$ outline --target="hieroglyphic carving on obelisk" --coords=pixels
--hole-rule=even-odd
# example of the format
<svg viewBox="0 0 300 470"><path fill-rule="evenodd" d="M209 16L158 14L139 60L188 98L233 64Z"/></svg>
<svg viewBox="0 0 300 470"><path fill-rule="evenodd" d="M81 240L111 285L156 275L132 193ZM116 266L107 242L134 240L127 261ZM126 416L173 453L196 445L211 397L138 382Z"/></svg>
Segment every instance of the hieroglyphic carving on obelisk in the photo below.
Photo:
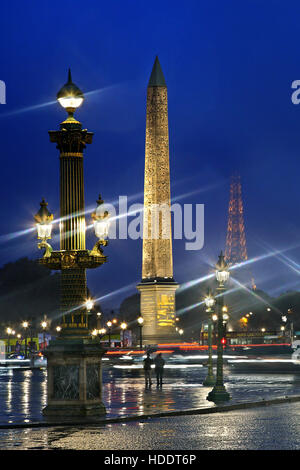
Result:
<svg viewBox="0 0 300 470"><path fill-rule="evenodd" d="M142 267L142 281L138 286L141 296L141 314L144 319L143 337L146 343L156 343L160 341L174 340L175 328L175 291L178 287L173 278L173 265L172 250L170 178L169 155L168 108L167 88L164 76L157 56L156 57L148 85L147 92L145 163L144 198L143 258Z"/></svg>

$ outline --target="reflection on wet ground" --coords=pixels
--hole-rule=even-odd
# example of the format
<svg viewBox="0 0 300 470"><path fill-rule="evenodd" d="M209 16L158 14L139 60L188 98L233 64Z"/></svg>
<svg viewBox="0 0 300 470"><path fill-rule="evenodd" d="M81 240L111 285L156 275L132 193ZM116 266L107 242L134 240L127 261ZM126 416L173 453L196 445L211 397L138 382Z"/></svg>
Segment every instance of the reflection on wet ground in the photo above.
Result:
<svg viewBox="0 0 300 470"><path fill-rule="evenodd" d="M275 441L278 448L298 448L293 439L282 444L279 435L289 432L290 424L294 422L295 431L300 437L300 426L296 418L300 413L300 404L294 403L284 405L268 407L268 411L264 409L234 411L221 415L193 416L141 420L131 423L68 427L55 427L31 429L14 429L0 430L0 449L7 449L194 449L208 448L212 449L239 448L272 448ZM151 389L145 389L143 373L141 369L123 367L115 368L105 365L103 375L103 397L108 417L150 414L157 412L216 406L205 399L210 389L202 386L206 373L206 367L187 367L183 365L166 370L162 389L157 389L154 382ZM46 403L46 387L47 381L46 370L17 370L0 369L0 424L43 421L42 410ZM267 399L289 395L300 395L300 374L235 374L225 369L226 385L232 397L231 403ZM289 427L278 432L278 425L284 427L284 420L278 414L290 414ZM265 427L269 429L268 436L275 433L268 444L264 444L266 438ZM235 436L245 433L243 443ZM250 424L247 430L247 418ZM258 433L261 440L257 441Z"/></svg>
<svg viewBox="0 0 300 470"><path fill-rule="evenodd" d="M142 369L123 368L119 369L105 365L103 375L103 400L107 410L107 417L149 414L164 411L169 411L216 406L212 403L207 401L206 397L210 389L202 385L207 369L203 367L190 367L180 366L166 370L162 389L157 389L154 381L151 389L145 389L143 373ZM9 424L39 421L43 421L42 410L46 403L46 390L47 378L45 369L37 370L0 369L0 424ZM267 399L289 395L300 395L300 374L235 374L225 369L226 385L232 397L231 403Z"/></svg>
<svg viewBox="0 0 300 470"><path fill-rule="evenodd" d="M4 449L67 450L107 450L105 456L111 457L114 450L171 450L171 456L183 450L211 449L216 450L261 450L300 449L300 403L294 403L253 409L231 411L230 413L195 416L185 416L137 421L133 423L112 424L86 427L69 427L0 431L0 448Z"/></svg>

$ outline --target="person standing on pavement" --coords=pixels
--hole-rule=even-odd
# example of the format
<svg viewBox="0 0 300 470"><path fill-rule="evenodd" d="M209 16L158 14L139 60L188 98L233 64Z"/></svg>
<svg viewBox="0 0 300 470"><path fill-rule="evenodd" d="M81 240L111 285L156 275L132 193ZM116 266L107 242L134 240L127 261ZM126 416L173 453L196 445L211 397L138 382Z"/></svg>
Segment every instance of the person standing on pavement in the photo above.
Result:
<svg viewBox="0 0 300 470"><path fill-rule="evenodd" d="M165 361L162 357L161 353L158 353L154 361L155 366L155 370L157 381L157 387L162 386L162 380L165 362Z"/></svg>
<svg viewBox="0 0 300 470"><path fill-rule="evenodd" d="M147 352L147 355L143 362L144 362L145 383L146 389L149 385L149 388L152 384L151 375L151 368L153 361L150 355L150 352Z"/></svg>

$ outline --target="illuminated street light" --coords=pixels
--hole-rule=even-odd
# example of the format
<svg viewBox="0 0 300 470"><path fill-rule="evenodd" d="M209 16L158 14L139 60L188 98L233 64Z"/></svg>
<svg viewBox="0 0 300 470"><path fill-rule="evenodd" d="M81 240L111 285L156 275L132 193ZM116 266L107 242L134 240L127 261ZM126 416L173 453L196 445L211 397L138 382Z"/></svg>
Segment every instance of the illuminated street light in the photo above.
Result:
<svg viewBox="0 0 300 470"><path fill-rule="evenodd" d="M23 329L24 327L25 333L25 360L27 357L27 329L29 326L29 322L27 321L23 321L22 324Z"/></svg>
<svg viewBox="0 0 300 470"><path fill-rule="evenodd" d="M268 306L267 311L269 311L270 313L271 309L270 306L269 308Z"/></svg>
<svg viewBox="0 0 300 470"><path fill-rule="evenodd" d="M57 332L59 333L61 330L62 329L61 326L57 326L56 329Z"/></svg>
<svg viewBox="0 0 300 470"><path fill-rule="evenodd" d="M111 328L113 324L112 321L108 320L110 321L107 321L108 332L109 338L109 348L111 345Z"/></svg>
<svg viewBox="0 0 300 470"><path fill-rule="evenodd" d="M95 202L97 202L97 207L95 211L91 214L92 219L93 219L95 234L99 239L99 240L104 241L108 237L109 227L110 223L108 219L109 218L109 214L107 210L104 210L103 206L103 202L104 202L99 194L99 199Z"/></svg>
<svg viewBox="0 0 300 470"><path fill-rule="evenodd" d="M100 311L99 310L96 314L96 328L99 329L101 328L101 320L102 312Z"/></svg>
<svg viewBox="0 0 300 470"><path fill-rule="evenodd" d="M213 296L212 297L211 293L207 293L209 294L205 297L204 301L207 308L207 309L211 309L215 304L215 300Z"/></svg>
<svg viewBox="0 0 300 470"><path fill-rule="evenodd" d="M68 78L68 82L61 88L57 94L57 99L63 108L68 112L69 116L67 121L75 121L73 115L76 109L82 104L84 100L84 96L82 92L72 81L71 72L69 68Z"/></svg>
<svg viewBox="0 0 300 470"><path fill-rule="evenodd" d="M7 327L6 332L8 336L7 351L8 354L10 351L10 335L11 335L13 330L9 327Z"/></svg>
<svg viewBox="0 0 300 470"><path fill-rule="evenodd" d="M223 255L222 251L221 251L218 262L216 266L216 277L219 284L219 287L223 287L226 282L228 281L230 274L228 268L228 264L227 264Z"/></svg>
<svg viewBox="0 0 300 470"><path fill-rule="evenodd" d="M261 331L264 332L267 330L265 328L261 328Z"/></svg>
<svg viewBox="0 0 300 470"><path fill-rule="evenodd" d="M137 320L139 325L139 336L140 348L141 350L143 346L142 341L142 331L144 320L142 316L140 315Z"/></svg>
<svg viewBox="0 0 300 470"><path fill-rule="evenodd" d="M43 350L45 349L46 345L45 331L48 325L46 321L45 320L41 322L41 325L43 329Z"/></svg>
<svg viewBox="0 0 300 470"><path fill-rule="evenodd" d="M183 329L179 329L178 332L180 335L183 335L184 331Z"/></svg>
<svg viewBox="0 0 300 470"><path fill-rule="evenodd" d="M122 322L120 326L120 327L122 331L122 347L124 347L124 339L125 331L127 328L127 324L126 322Z"/></svg>
<svg viewBox="0 0 300 470"><path fill-rule="evenodd" d="M98 335L98 331L99 330L95 329L94 330L93 329L91 333L92 335L92 336L96 337Z"/></svg>
<svg viewBox="0 0 300 470"><path fill-rule="evenodd" d="M218 282L218 286L217 289L218 295L216 295L217 303L218 329L217 352L217 368L216 381L212 391L208 394L207 399L214 402L225 401L230 399L230 395L226 390L223 380L223 346L222 341L224 328L223 321L223 315L225 284L229 278L229 267L225 260L222 250L216 265L216 278Z"/></svg>
<svg viewBox="0 0 300 470"><path fill-rule="evenodd" d="M84 201L84 150L88 144L92 143L93 133L86 130L78 120L74 118L74 113L84 100L84 96L81 90L74 84L69 70L67 83L57 92L57 100L69 115L60 124L59 129L49 131L50 141L56 145L60 155L60 220L59 250L46 250L44 256L38 260L39 264L61 272L61 287L60 304L62 315L61 332L57 341L52 341L47 350L47 371L49 377L56 377L56 367L60 367L62 359L64 364L63 380L70 376L74 367L78 367L80 372L78 381L72 382L74 389L73 398L70 403L56 399L56 387L55 380L48 380L47 399L47 405L43 412L46 416L76 414L79 409L81 414L103 414L105 410L101 396L101 387L94 389L96 395L92 401L89 400L89 393L88 380L90 363L96 366L99 374L99 384L102 376L102 357L104 352L99 340L92 340L89 325L89 312L94 306L87 297L87 287L86 270L99 267L107 261L100 246L100 242L91 250L86 248L86 209ZM38 226L38 230L44 229L44 234L39 233L42 240L48 239L50 234L45 228ZM46 203L42 202L44 213ZM50 185L55 186L54 179Z"/></svg>
<svg viewBox="0 0 300 470"><path fill-rule="evenodd" d="M94 304L93 300L89 299L86 301L86 305L85 303L87 311L89 312L93 309L94 305Z"/></svg>
<svg viewBox="0 0 300 470"><path fill-rule="evenodd" d="M53 214L51 214L47 208L48 203L43 199L40 204L40 209L34 217L36 223L38 239L42 240L38 245L38 249L45 249L44 256L46 258L51 256L52 248L50 244L45 240L51 239L52 226Z"/></svg>

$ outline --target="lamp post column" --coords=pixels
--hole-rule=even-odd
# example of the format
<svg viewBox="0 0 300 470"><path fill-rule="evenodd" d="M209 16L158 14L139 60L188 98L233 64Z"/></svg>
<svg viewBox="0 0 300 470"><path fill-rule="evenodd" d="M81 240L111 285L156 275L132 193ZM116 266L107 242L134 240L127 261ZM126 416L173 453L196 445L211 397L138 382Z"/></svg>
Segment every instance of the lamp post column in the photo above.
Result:
<svg viewBox="0 0 300 470"><path fill-rule="evenodd" d="M25 359L27 359L27 329L25 329Z"/></svg>
<svg viewBox="0 0 300 470"><path fill-rule="evenodd" d="M10 336L12 332L11 328L9 326L6 331L8 337L7 346L7 355L9 354L10 350Z"/></svg>
<svg viewBox="0 0 300 470"><path fill-rule="evenodd" d="M137 319L139 326L139 341L140 349L142 349L143 345L142 335L142 331L144 320L142 316L138 316L140 317Z"/></svg>
<svg viewBox="0 0 300 470"><path fill-rule="evenodd" d="M230 399L230 394L226 390L223 380L223 346L222 342L223 328L223 310L224 302L223 298L225 289L224 283L228 280L229 276L228 267L227 262L226 264L222 251L218 262L216 266L217 271L216 274L218 282L216 301L217 307L217 317L218 315L217 324L218 331L217 344L217 368L216 381L214 387L207 397L207 400L215 402L220 401L226 401Z"/></svg>
<svg viewBox="0 0 300 470"><path fill-rule="evenodd" d="M109 347L111 347L111 334L112 322L109 320L107 323L108 330L109 342Z"/></svg>
<svg viewBox="0 0 300 470"><path fill-rule="evenodd" d="M89 335L88 326L88 314L85 304L87 296L86 270L77 264L78 251L85 251L85 225L84 202L83 171L83 148L92 142L92 133L82 130L81 125L78 121L68 119L61 124L61 131L49 131L51 142L55 142L60 151L60 247L61 253L61 295L62 323L62 336L74 335L83 337Z"/></svg>
<svg viewBox="0 0 300 470"><path fill-rule="evenodd" d="M216 380L213 371L213 360L212 356L213 354L212 339L213 323L212 318L211 318L214 312L213 308L211 308L210 315L208 321L208 370L207 375L203 383L203 385L207 386L211 386L215 384Z"/></svg>

